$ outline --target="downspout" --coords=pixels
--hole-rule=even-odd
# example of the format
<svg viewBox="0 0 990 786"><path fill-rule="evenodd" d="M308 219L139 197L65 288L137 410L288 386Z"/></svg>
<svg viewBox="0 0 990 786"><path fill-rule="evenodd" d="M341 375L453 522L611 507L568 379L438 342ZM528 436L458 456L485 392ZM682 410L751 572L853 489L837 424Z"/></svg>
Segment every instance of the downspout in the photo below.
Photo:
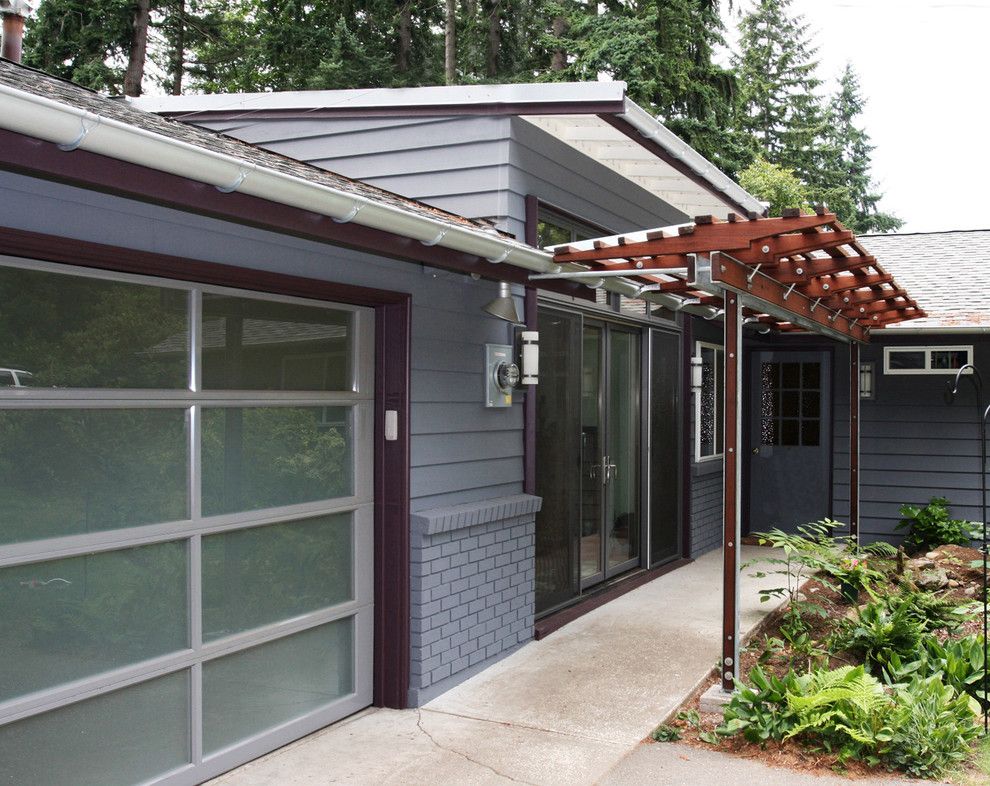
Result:
<svg viewBox="0 0 990 786"><path fill-rule="evenodd" d="M237 192L320 214L342 223L350 222L407 237L428 245L435 245L486 259L494 265L505 263L541 274L581 269L575 266L554 264L552 254L491 232L419 214L363 196L255 163L249 163L228 154L204 149L192 144L0 83L0 127L54 143L69 154L76 148L209 184L226 193ZM642 291L641 285L629 279L609 278L601 283L604 289L676 310L684 307L683 299L672 295Z"/></svg>
<svg viewBox="0 0 990 786"><path fill-rule="evenodd" d="M21 63L25 17L34 9L24 0L0 0L0 15L2 15L2 45L0 45L0 57L16 63Z"/></svg>

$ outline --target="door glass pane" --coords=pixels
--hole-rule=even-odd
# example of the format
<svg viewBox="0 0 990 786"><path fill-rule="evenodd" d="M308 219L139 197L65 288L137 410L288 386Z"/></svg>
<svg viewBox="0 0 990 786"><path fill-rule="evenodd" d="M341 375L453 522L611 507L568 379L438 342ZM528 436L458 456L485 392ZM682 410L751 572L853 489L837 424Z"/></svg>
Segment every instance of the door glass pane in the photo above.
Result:
<svg viewBox="0 0 990 786"><path fill-rule="evenodd" d="M4 674L0 681L0 701L179 650L188 647L187 596L187 552L185 542L173 542L0 569L0 663Z"/></svg>
<svg viewBox="0 0 990 786"><path fill-rule="evenodd" d="M261 732L314 711L354 691L353 636L353 619L348 618L204 663L203 675L204 753L211 754Z"/></svg>
<svg viewBox="0 0 990 786"><path fill-rule="evenodd" d="M268 390L349 390L351 386L351 358L353 313L348 311L205 293L203 299L203 389Z"/></svg>
<svg viewBox="0 0 990 786"><path fill-rule="evenodd" d="M205 409L203 415L202 468L203 515L215 515L353 495L353 471L352 410L347 407L230 407Z"/></svg>
<svg viewBox="0 0 990 786"><path fill-rule="evenodd" d="M649 480L650 486L650 561L652 565L680 555L680 498L681 466L679 425L682 421L680 406L680 336L653 330L651 334L652 348L652 364L650 384L650 422L651 444Z"/></svg>
<svg viewBox="0 0 990 786"><path fill-rule="evenodd" d="M0 544L122 528L188 518L186 412L181 409L53 409L0 411Z"/></svg>
<svg viewBox="0 0 990 786"><path fill-rule="evenodd" d="M25 386L41 388L187 388L189 383L189 294L181 290L0 266L0 366L29 373L19 380Z"/></svg>
<svg viewBox="0 0 990 786"><path fill-rule="evenodd" d="M585 579L602 572L602 535L603 469L602 464L605 448L602 438L601 407L602 355L602 328L587 325L583 332L583 361L581 391L582 433L581 455L582 459L581 530L580 558L581 562L581 578Z"/></svg>
<svg viewBox="0 0 990 786"><path fill-rule="evenodd" d="M203 538L203 638L207 641L337 604L352 598L352 514L337 514L207 536Z"/></svg>
<svg viewBox="0 0 990 786"><path fill-rule="evenodd" d="M716 428L716 403L718 392L717 385L718 371L716 365L716 351L712 348L703 346L700 350L700 354L702 361L702 370L701 387L698 393L699 399L699 422L698 426L699 456L704 457L716 455L720 451L716 450L717 439Z"/></svg>
<svg viewBox="0 0 990 786"><path fill-rule="evenodd" d="M608 528L607 560L609 569L639 556L640 520L639 460L641 363L639 334L613 330L610 334L608 437L609 474L607 495L609 502L606 524Z"/></svg>
<svg viewBox="0 0 990 786"><path fill-rule="evenodd" d="M124 786L149 780L190 762L189 694L189 673L182 671L0 727L0 780L6 784L41 786Z"/></svg>
<svg viewBox="0 0 990 786"><path fill-rule="evenodd" d="M541 309L539 315L541 366L541 383L536 388L537 401L536 454L536 494L542 498L542 507L536 518L536 555L535 562L536 608L538 613L556 607L579 594L577 535L582 506L581 415L581 376L582 330L579 316Z"/></svg>

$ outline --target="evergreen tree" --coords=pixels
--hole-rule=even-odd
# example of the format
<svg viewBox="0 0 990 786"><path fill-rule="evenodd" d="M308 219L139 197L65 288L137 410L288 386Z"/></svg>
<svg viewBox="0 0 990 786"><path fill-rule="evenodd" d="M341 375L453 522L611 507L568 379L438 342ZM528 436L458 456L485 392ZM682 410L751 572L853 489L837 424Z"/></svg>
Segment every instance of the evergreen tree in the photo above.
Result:
<svg viewBox="0 0 990 786"><path fill-rule="evenodd" d="M856 125L864 106L857 75L851 65L847 64L840 78L837 90L827 108L825 130L820 146L823 165L812 196L830 207L847 227L858 233L885 232L897 229L904 223L895 216L880 211L878 204L883 195L877 192L871 178L871 155L874 148L866 131Z"/></svg>
<svg viewBox="0 0 990 786"><path fill-rule="evenodd" d="M811 44L807 25L800 16L792 16L790 10L791 0L760 0L755 8L740 21L740 51L735 60L742 91L741 129L752 135L767 160L790 170L807 183L811 182L819 169L816 143L824 129L823 110L817 92L821 84L816 75L817 61L813 59L816 50Z"/></svg>
<svg viewBox="0 0 990 786"><path fill-rule="evenodd" d="M132 42L134 11L132 0L45 0L26 26L23 59L26 64L92 89L121 95Z"/></svg>

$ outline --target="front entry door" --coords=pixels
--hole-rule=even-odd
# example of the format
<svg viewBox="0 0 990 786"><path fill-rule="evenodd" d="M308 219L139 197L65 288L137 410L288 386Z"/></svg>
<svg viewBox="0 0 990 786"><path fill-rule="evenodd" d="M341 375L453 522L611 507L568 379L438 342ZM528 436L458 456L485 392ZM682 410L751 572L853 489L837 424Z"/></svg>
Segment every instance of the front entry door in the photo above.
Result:
<svg viewBox="0 0 990 786"><path fill-rule="evenodd" d="M617 326L586 320L583 329L581 456L582 480L580 554L580 583L583 590L638 565L640 557L640 487L639 483L640 429L640 333Z"/></svg>
<svg viewBox="0 0 990 786"><path fill-rule="evenodd" d="M761 532L775 527L793 532L797 526L829 517L831 507L830 457L831 453L831 378L830 355L826 352L786 352L754 351L752 357L750 437L750 505L749 532Z"/></svg>

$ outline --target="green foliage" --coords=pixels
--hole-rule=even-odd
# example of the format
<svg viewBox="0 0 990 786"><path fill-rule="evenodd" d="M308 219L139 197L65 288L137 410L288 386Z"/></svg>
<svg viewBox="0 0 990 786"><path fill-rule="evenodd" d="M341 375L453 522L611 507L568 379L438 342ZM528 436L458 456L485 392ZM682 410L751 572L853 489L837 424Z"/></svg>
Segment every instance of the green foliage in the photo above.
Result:
<svg viewBox="0 0 990 786"><path fill-rule="evenodd" d="M26 25L24 44L24 63L93 89L118 94L122 91L124 68L130 43L133 18L133 4L128 0L44 0L37 9L37 13Z"/></svg>
<svg viewBox="0 0 990 786"><path fill-rule="evenodd" d="M885 758L891 764L916 777L937 778L966 759L973 743L981 731L975 722L975 710L972 700L944 683L936 676L926 678L917 677L906 685L896 687L894 709L890 712L888 723L892 733L885 750Z"/></svg>
<svg viewBox="0 0 990 786"><path fill-rule="evenodd" d="M782 678L769 676L757 666L750 674L750 686L740 684L726 708L724 722L715 732L723 736L741 733L748 741L763 744L770 740L797 739L835 753L841 762L851 759L897 767L915 776L937 777L965 758L979 731L975 722L976 704L936 676L913 676L890 692L861 666L817 671L798 677L791 672Z"/></svg>
<svg viewBox="0 0 990 786"><path fill-rule="evenodd" d="M905 504L899 509L902 518L896 529L909 529L904 543L912 551L924 551L938 546L951 544L969 546L972 539L982 535L982 524L949 518L948 499L934 496L924 508Z"/></svg>
<svg viewBox="0 0 990 786"><path fill-rule="evenodd" d="M809 202L808 189L792 171L767 161L759 155L750 165L739 173L739 181L741 186L762 201L769 203L769 215L780 216L785 208L808 208Z"/></svg>
<svg viewBox="0 0 990 786"><path fill-rule="evenodd" d="M970 615L968 608L960 605L952 598L925 591L917 591L903 586L899 594L885 596L880 600L890 608L902 602L907 605L908 615L917 622L926 633L942 629L954 632Z"/></svg>
<svg viewBox="0 0 990 786"><path fill-rule="evenodd" d="M680 730L676 727L665 724L661 724L651 732L650 736L654 741L661 742L674 742L680 740L682 737Z"/></svg>
<svg viewBox="0 0 990 786"><path fill-rule="evenodd" d="M891 655L896 653L902 657L910 656L917 648L925 631L913 614L910 601L901 599L893 602L872 602L857 610L855 618L841 621L829 644L837 651L848 651L863 660L867 667L878 672L886 665Z"/></svg>
<svg viewBox="0 0 990 786"><path fill-rule="evenodd" d="M771 740L780 740L787 736L797 723L797 713L792 709L787 701L788 694L797 688L797 678L792 671L784 679L765 672L760 666L755 666L749 674L749 684L737 684L736 689L724 711L724 722L715 732L726 737L740 732L750 742L764 745Z"/></svg>
<svg viewBox="0 0 990 786"><path fill-rule="evenodd" d="M884 669L884 678L888 684L895 685L908 683L916 677L926 678L936 676L959 693L964 693L976 700L986 709L990 709L990 702L984 694L985 688L984 645L982 636L971 635L958 639L952 639L942 642L930 636L925 637L917 652L903 657L895 655L890 658Z"/></svg>
<svg viewBox="0 0 990 786"><path fill-rule="evenodd" d="M785 735L785 739L801 734L820 740L829 750L837 752L841 761L849 758L870 759L878 746L889 739L890 731L885 725L885 717L890 701L880 682L865 672L863 666L847 667L831 671L816 671L797 678L786 698L789 708L795 713L797 724Z"/></svg>

